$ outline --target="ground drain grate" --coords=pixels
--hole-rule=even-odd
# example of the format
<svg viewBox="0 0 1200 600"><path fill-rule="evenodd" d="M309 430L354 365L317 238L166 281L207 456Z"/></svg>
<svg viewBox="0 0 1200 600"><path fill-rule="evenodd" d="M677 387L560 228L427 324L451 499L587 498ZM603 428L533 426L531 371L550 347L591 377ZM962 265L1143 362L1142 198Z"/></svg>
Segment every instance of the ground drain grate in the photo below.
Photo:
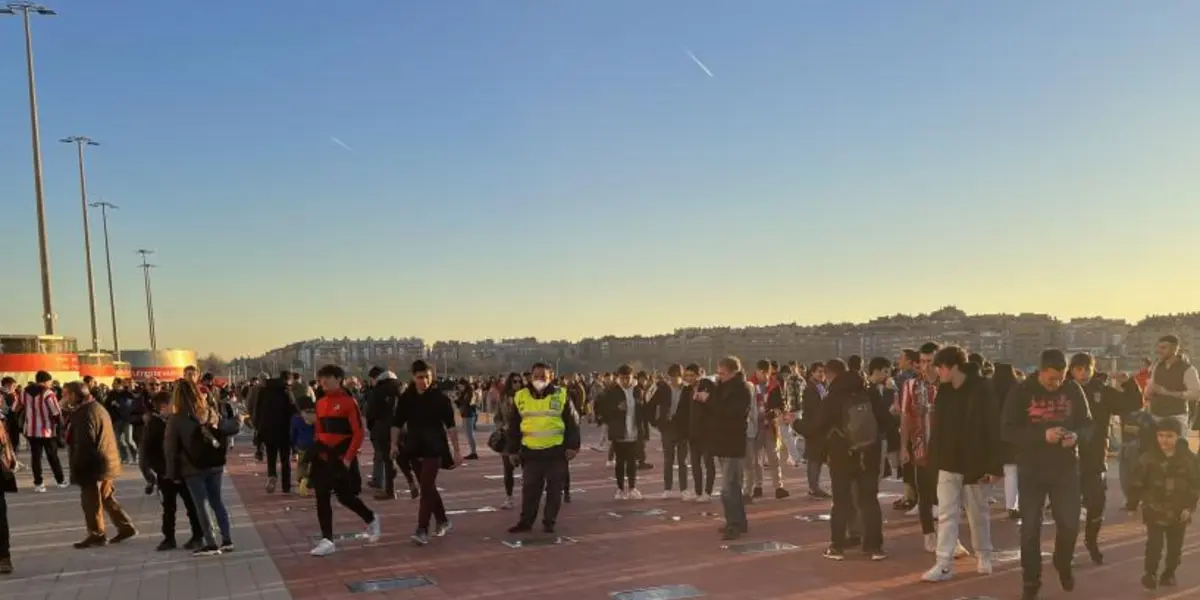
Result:
<svg viewBox="0 0 1200 600"><path fill-rule="evenodd" d="M356 582L347 584L347 587L351 593L366 593L408 589L436 585L433 580L425 576L414 576Z"/></svg>
<svg viewBox="0 0 1200 600"><path fill-rule="evenodd" d="M770 541L767 542L758 542L724 545L721 548L730 550L738 554L745 554L784 551L796 550L800 547L789 543Z"/></svg>
<svg viewBox="0 0 1200 600"><path fill-rule="evenodd" d="M689 585L669 585L657 587L631 590L610 593L610 597L616 600L677 600L701 597L705 594L696 587Z"/></svg>
<svg viewBox="0 0 1200 600"><path fill-rule="evenodd" d="M579 540L565 536L556 537L532 538L517 540L506 540L502 541L503 545L513 549L529 547L550 546L575 543Z"/></svg>

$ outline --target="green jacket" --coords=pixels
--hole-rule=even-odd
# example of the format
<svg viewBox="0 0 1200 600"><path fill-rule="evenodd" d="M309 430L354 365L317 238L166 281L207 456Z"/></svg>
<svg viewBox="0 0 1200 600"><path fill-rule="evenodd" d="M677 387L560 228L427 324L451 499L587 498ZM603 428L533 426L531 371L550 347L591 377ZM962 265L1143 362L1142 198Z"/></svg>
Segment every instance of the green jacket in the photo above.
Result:
<svg viewBox="0 0 1200 600"><path fill-rule="evenodd" d="M1181 444L1170 458L1156 445L1143 453L1134 469L1130 501L1141 504L1144 524L1152 525L1173 525L1181 522L1181 514L1184 510L1194 512L1200 499L1200 461L1185 445Z"/></svg>

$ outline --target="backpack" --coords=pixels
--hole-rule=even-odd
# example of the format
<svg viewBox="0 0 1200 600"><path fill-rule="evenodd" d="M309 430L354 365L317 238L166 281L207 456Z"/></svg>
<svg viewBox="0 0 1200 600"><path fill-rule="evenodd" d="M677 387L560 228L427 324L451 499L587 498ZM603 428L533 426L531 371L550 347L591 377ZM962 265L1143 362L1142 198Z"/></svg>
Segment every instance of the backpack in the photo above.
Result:
<svg viewBox="0 0 1200 600"><path fill-rule="evenodd" d="M858 393L846 403L842 431L851 451L861 451L879 442L879 427L876 419L872 402L868 393L864 391Z"/></svg>
<svg viewBox="0 0 1200 600"><path fill-rule="evenodd" d="M197 422L191 435L184 445L184 452L192 466L197 469L210 469L224 466L226 462L226 450L227 446L225 437L218 428Z"/></svg>

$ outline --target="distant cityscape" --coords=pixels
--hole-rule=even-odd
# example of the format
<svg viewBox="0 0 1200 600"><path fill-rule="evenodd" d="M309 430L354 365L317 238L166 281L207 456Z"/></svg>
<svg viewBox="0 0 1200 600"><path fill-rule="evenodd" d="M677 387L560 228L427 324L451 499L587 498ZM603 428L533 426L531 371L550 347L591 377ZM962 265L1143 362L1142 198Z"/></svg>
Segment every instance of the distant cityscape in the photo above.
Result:
<svg viewBox="0 0 1200 600"><path fill-rule="evenodd" d="M1069 352L1090 351L1106 369L1137 369L1144 358L1152 357L1156 341L1165 334L1178 335L1186 351L1200 336L1200 312L1148 317L1136 323L1100 317L1073 318L1066 322L1046 314L991 314L969 315L952 305L927 314L880 317L865 323L845 323L803 326L792 323L758 327L712 327L682 328L664 335L588 338L574 342L565 340L547 341L530 338L472 341L443 341L428 345L420 338L319 339L296 342L257 357L236 359L229 364L232 371L247 374L293 369L309 376L323 364L337 363L356 373L377 364L401 372L418 358L430 361L441 374L486 374L524 370L537 360L557 365L560 372L611 371L624 362L645 370L661 369L670 364L695 362L711 370L722 356L733 355L749 361L763 358L809 362L851 355L896 357L904 348L916 348L930 340L959 345L997 362L1009 362L1021 368L1033 367L1043 349L1057 347Z"/></svg>

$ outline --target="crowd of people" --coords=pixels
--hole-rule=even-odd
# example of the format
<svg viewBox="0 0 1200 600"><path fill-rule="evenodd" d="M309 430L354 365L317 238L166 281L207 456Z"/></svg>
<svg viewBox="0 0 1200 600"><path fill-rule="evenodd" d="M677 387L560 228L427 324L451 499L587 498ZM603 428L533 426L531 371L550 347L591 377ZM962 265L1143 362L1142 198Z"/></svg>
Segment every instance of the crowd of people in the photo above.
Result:
<svg viewBox="0 0 1200 600"><path fill-rule="evenodd" d="M1042 582L1041 529L1047 514L1057 527L1052 562L1063 590L1074 589L1073 557L1082 518L1085 549L1094 563L1104 562L1099 536L1107 506L1107 464L1115 451L1126 511L1140 511L1147 533L1143 586L1174 586L1184 535L1200 495L1200 464L1185 440L1198 420L1200 378L1172 335L1158 341L1158 358L1140 374L1100 373L1092 356L1047 349L1033 373L933 342L901 353L898 359L849 357L806 365L760 360L749 370L735 357L722 358L713 377L697 364L669 366L663 373L636 372L625 364L612 373L561 376L543 362L524 372L489 378L438 379L429 363L416 360L405 380L378 366L361 381L334 364L322 367L308 383L291 371L222 387L190 366L182 379L172 383L114 381L110 389L86 380L60 386L45 372L22 390L10 378L0 382L6 427L0 428L0 574L12 573L4 493L14 492L20 439L28 443L35 492L45 492L43 459L58 486L79 485L89 535L75 547L87 548L122 542L138 534L112 493L122 465L138 465L149 494L160 492L164 551L175 549L177 504L184 504L191 536L182 546L201 556L234 551L228 515L220 495L227 452L246 419L254 431L256 457L267 464L266 492L314 494L322 537L311 551L315 557L333 554L332 499L362 519L369 542L383 535L378 515L360 499L363 483L357 453L368 442L377 457L366 482L378 502L397 499L396 477L404 475L408 496L419 501L412 542L422 547L453 530L436 484L439 472L479 458L474 429L482 416L496 425L486 444L502 458L505 509L521 509L511 534L531 531L541 508L543 532L554 533L563 503L570 503L570 462L580 450L584 423L602 426L619 501L642 499L638 473L653 469L645 447L654 430L662 440L662 499L710 503L719 468L724 519L721 538L732 541L750 532L745 505L763 497L768 473L774 499L788 498L784 467L801 468L808 498L831 501L828 559L841 561L856 547L872 560L887 559L878 492L883 477L904 481L905 493L892 507L917 517L933 564L920 578L933 584L953 578L955 559L973 554L980 574L993 572L989 511L992 485L1002 486L1004 510L1019 522L1024 600L1037 599ZM970 530L971 551L959 541L963 514ZM67 448L71 482L65 479L58 448ZM513 500L517 468L522 472L521 501ZM118 530L110 539L105 532L105 512Z"/></svg>

